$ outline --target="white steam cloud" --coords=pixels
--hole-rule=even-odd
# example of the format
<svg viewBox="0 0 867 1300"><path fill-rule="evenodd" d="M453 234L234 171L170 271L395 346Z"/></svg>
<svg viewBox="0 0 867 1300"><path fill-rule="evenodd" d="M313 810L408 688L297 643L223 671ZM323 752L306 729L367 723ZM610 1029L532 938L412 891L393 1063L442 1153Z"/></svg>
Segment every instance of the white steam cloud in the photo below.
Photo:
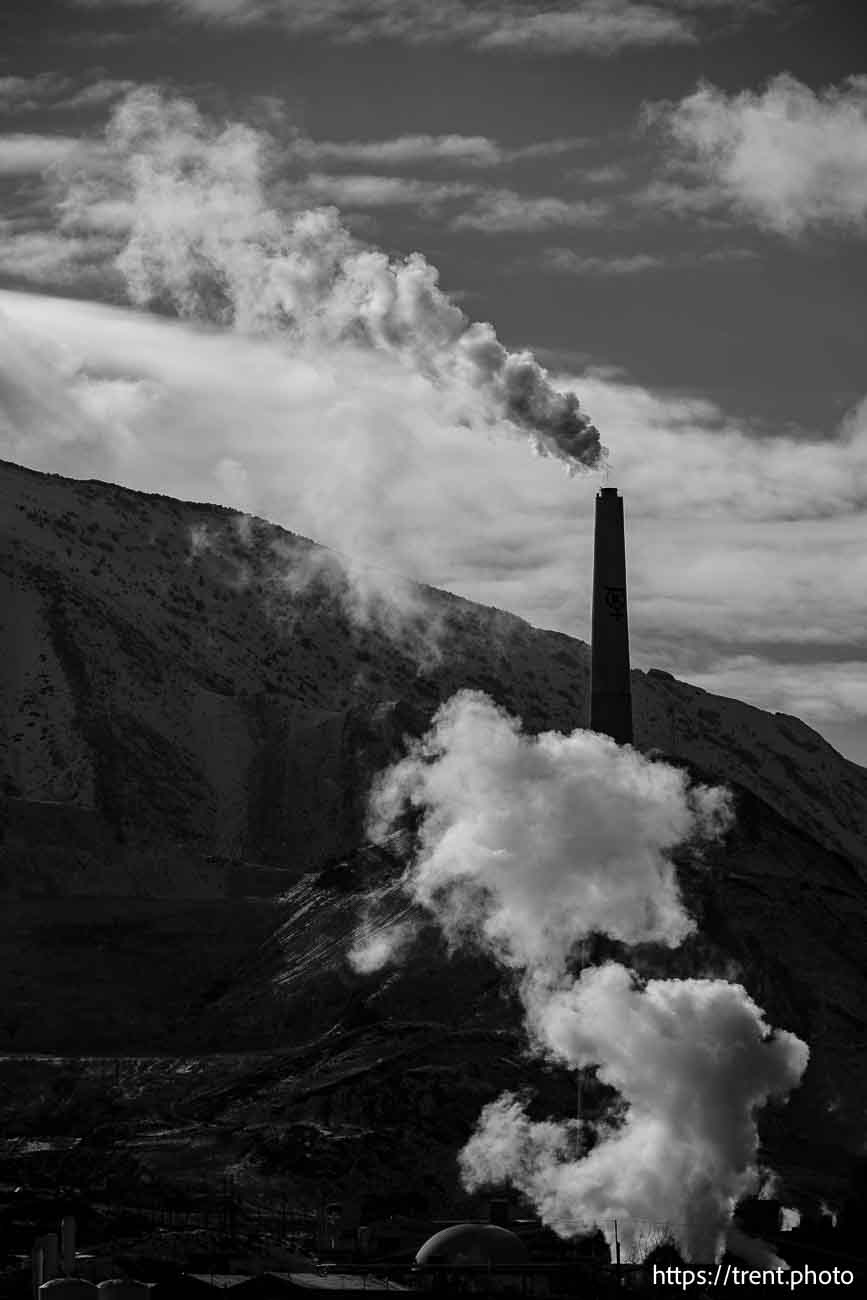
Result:
<svg viewBox="0 0 867 1300"><path fill-rule="evenodd" d="M436 913L452 942L479 937L488 950L511 969L543 972L550 983L561 976L575 941L596 931L630 944L648 940L676 947L694 927L681 902L673 869L665 853L696 832L711 833L728 818L725 792L705 788L689 791L681 771L647 761L635 750L620 747L604 736L579 729L569 736L548 732L534 738L523 735L518 722L497 708L481 693L464 691L438 710L432 730L380 780L373 793L371 833L376 840L384 835L406 803L425 809L419 856L407 882L418 902Z"/></svg>
<svg viewBox="0 0 867 1300"><path fill-rule="evenodd" d="M597 1145L583 1159L551 1161L531 1148L519 1168L526 1190L541 1207L548 1222L565 1235L576 1229L575 1213L598 1224L618 1218L627 1250L643 1221L666 1221L692 1259L711 1260L721 1250L736 1201L758 1188L755 1110L770 1096L783 1095L797 1083L806 1064L806 1048L793 1034L771 1034L760 1010L740 985L712 979L650 980L643 988L624 966L612 963L585 971L570 988L525 990L530 1024L540 1048L569 1066L598 1065L599 1080L616 1088L628 1107L623 1125L601 1131ZM463 1171L470 1187L490 1180L486 1116L463 1154Z"/></svg>
<svg viewBox="0 0 867 1300"><path fill-rule="evenodd" d="M508 1093L487 1106L459 1161L467 1188L508 1181L533 1201L545 1221L564 1237L593 1223L609 1234L615 1218L627 1252L634 1251L648 1223L667 1224L690 1259L713 1260L725 1243L736 1201L759 1186L755 1112L771 1096L783 1096L800 1081L809 1053L791 1033L771 1031L744 987L718 979L652 980L644 983L618 962L570 974L579 940L597 931L627 943L679 944L695 928L682 903L669 853L678 843L720 835L731 822L730 798L725 790L690 786L683 773L591 732L526 736L516 722L479 693L461 692L439 710L429 733L380 778L371 799L371 832L376 839L389 833L407 804L421 811L417 852L402 882L412 899L433 914L452 944L474 943L519 976L528 1032L536 1052L574 1068L596 1066L600 1080L618 1090L626 1112L602 1124L529 1120L520 1099ZM386 942L381 951L383 962L395 955Z"/></svg>
<svg viewBox="0 0 867 1300"><path fill-rule="evenodd" d="M424 588L393 572L358 561L354 557L301 538L273 538L263 546L261 529L270 534L272 525L248 515L236 515L219 528L200 523L190 527L188 565L208 554L219 558L221 580L234 591L255 589L257 603L270 620L288 635L305 616L304 606L296 598L325 593L357 629L366 630L388 640L394 648L414 661L419 671L429 671L440 662L451 621L448 606L428 599Z"/></svg>
<svg viewBox="0 0 867 1300"><path fill-rule="evenodd" d="M117 261L135 303L168 303L186 316L232 326L245 333L285 336L296 343L357 343L393 356L434 384L466 395L466 416L513 423L528 434L539 452L560 458L571 470L598 466L605 456L597 431L580 409L575 393L555 390L546 372L529 352L509 353L488 323L472 323L439 287L437 270L418 252L398 261L361 244L345 229L335 208L300 209L290 193L267 192L269 137L239 123L218 131L207 123L190 101L165 99L152 88L132 92L115 111L107 131L107 143L129 211L129 237ZM72 194L67 201L79 210L93 204L94 196Z"/></svg>

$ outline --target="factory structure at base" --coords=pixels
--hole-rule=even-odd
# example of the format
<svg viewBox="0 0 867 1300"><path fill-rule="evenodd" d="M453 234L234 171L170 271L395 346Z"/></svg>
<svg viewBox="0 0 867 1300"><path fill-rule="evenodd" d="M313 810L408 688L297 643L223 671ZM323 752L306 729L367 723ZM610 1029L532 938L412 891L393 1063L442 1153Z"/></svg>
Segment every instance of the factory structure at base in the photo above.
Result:
<svg viewBox="0 0 867 1300"><path fill-rule="evenodd" d="M593 574L591 653L590 730L608 735L620 745L633 743L633 733L626 576L623 499L615 488L603 487L596 496Z"/></svg>
<svg viewBox="0 0 867 1300"><path fill-rule="evenodd" d="M140 1240L135 1262L129 1252L132 1242L127 1237L112 1250L83 1253L75 1249L75 1219L65 1215L60 1233L44 1233L34 1241L29 1295L21 1275L7 1291L0 1276L0 1295L13 1300L200 1300L230 1292L240 1300L314 1300L316 1293L352 1297L363 1291L368 1300L404 1295L449 1297L465 1293L555 1300L579 1291L588 1295L610 1292L616 1281L601 1234L591 1229L567 1248L535 1219L514 1219L509 1200L491 1200L488 1219L467 1221L410 1219L400 1216L379 1223L374 1241L368 1228L357 1228L351 1237L332 1220L338 1210L345 1224L357 1223L357 1203L331 1204L317 1228L313 1254L308 1254L268 1233L232 1230L230 1237L214 1238L209 1268L204 1266L202 1235L195 1231L184 1246L189 1224L175 1241L168 1261L165 1242ZM151 1280L136 1280L125 1271L137 1265Z"/></svg>

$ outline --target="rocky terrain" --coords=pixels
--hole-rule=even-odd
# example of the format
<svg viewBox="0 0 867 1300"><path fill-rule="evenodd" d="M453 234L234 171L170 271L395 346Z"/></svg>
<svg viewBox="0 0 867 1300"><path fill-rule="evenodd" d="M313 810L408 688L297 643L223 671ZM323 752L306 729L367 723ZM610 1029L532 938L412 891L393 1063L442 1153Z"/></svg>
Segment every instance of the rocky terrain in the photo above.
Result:
<svg viewBox="0 0 867 1300"><path fill-rule="evenodd" d="M534 628L515 616L394 580L394 603L358 592L328 550L264 522L213 506L189 504L104 484L67 480L0 463L0 776L7 803L6 865L41 836L45 850L26 872L60 893L117 893L164 897L215 897L226 887L225 862L258 862L299 874L358 844L369 778L398 751L403 734L423 728L436 705L462 686L481 689L522 718L528 731L572 729L585 723L590 648L580 640ZM715 777L743 782L798 827L867 870L867 770L845 760L804 723L701 691L654 670L633 673L636 743L696 762ZM81 848L74 868L68 858L71 841Z"/></svg>
<svg viewBox="0 0 867 1300"><path fill-rule="evenodd" d="M477 687L522 719L529 732L585 724L590 651L583 642L440 592L393 581L394 599L348 577L332 553L277 527L224 509L43 475L2 462L0 471L0 1097L5 1142L0 1180L215 1179L227 1171L295 1196L380 1197L421 1210L459 1199L453 1158L484 1104L505 1088L536 1088L541 1114L574 1105L574 1079L526 1060L515 1003L495 970L480 958L447 956L435 934L425 933L401 968L377 975L353 974L345 956L365 898L400 874L399 856L364 843L364 814L371 781L457 688ZM653 670L632 674L637 747L663 751L706 780L729 782L736 796L737 824L703 864L679 861L682 884L700 934L675 955L638 954L648 969L741 978L774 1022L808 1040L812 1057L803 1088L763 1120L763 1141L795 1200L833 1199L867 1134L863 942L867 905L867 775L800 721L720 698Z"/></svg>

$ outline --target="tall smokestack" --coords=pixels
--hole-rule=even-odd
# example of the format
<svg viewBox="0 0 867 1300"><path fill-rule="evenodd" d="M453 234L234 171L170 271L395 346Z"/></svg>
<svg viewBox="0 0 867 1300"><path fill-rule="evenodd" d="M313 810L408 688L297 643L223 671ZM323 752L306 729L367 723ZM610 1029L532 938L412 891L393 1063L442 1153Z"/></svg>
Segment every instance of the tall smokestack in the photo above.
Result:
<svg viewBox="0 0 867 1300"><path fill-rule="evenodd" d="M627 605L623 501L616 489L603 487L596 496L593 589L590 729L610 736L619 744L632 744L633 735Z"/></svg>

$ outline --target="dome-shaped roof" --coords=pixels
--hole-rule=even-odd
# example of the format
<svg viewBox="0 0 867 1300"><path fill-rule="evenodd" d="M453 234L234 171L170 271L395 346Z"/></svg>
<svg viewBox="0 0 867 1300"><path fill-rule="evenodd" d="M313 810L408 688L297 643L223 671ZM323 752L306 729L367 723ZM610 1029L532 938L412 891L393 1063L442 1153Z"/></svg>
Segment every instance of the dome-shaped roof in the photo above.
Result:
<svg viewBox="0 0 867 1300"><path fill-rule="evenodd" d="M415 1261L417 1265L451 1265L457 1267L499 1265L518 1265L527 1262L527 1251L522 1241L512 1232L500 1226L488 1223L465 1223L451 1226L440 1231L426 1241L418 1251Z"/></svg>

